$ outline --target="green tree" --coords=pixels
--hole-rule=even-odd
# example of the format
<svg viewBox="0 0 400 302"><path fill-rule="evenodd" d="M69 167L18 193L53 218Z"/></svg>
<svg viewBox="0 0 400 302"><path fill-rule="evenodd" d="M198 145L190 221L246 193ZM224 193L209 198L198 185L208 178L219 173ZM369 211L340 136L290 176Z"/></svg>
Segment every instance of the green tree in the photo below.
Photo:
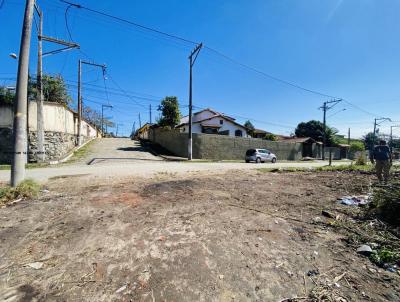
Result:
<svg viewBox="0 0 400 302"><path fill-rule="evenodd" d="M312 138L317 141L322 142L323 142L324 134L324 127L322 122L314 120L312 120L308 122L303 122L299 123L295 130L295 135L298 137L308 137ZM326 142L327 146L332 146L336 144L336 140L335 136L338 132L337 129L327 126L326 127Z"/></svg>
<svg viewBox="0 0 400 302"><path fill-rule="evenodd" d="M73 99L69 96L64 80L61 76L56 76L44 75L42 79L43 89L43 97L44 101L50 102L54 102L66 105L69 105ZM15 97L15 91L10 91L5 87L0 87L0 103L7 104L12 104ZM28 100L36 100L37 92L37 86L36 81L33 80L31 76L29 76L28 83Z"/></svg>
<svg viewBox="0 0 400 302"><path fill-rule="evenodd" d="M53 102L54 102L67 105L71 103L72 99L68 94L66 86L64 81L62 77L60 76L55 76L55 77L47 75L44 75L42 80L43 86L43 91L44 101Z"/></svg>
<svg viewBox="0 0 400 302"><path fill-rule="evenodd" d="M378 144L378 139L379 141L377 134L376 136L373 132L369 132L371 133L367 133L364 137L363 135L363 141L366 149L370 150L373 149L374 146Z"/></svg>
<svg viewBox="0 0 400 302"><path fill-rule="evenodd" d="M248 120L244 123L244 126L247 130L247 134L253 137L254 135L254 131L255 127L254 126L251 122L252 121Z"/></svg>
<svg viewBox="0 0 400 302"><path fill-rule="evenodd" d="M1 88L0 86L0 104L12 104L14 100L15 96L15 94L12 90L11 92L7 87L2 86Z"/></svg>
<svg viewBox="0 0 400 302"><path fill-rule="evenodd" d="M349 151L353 153L360 151L364 151L365 150L365 146L364 146L363 142L359 141L355 141L350 144Z"/></svg>
<svg viewBox="0 0 400 302"><path fill-rule="evenodd" d="M163 127L168 127L173 128L180 123L181 115L179 108L179 105L177 97L173 96L168 96L170 97L165 97L162 101L160 106L159 106L158 110L161 111L161 116L158 121L158 124Z"/></svg>
<svg viewBox="0 0 400 302"><path fill-rule="evenodd" d="M267 133L264 138L266 140L273 141L277 141L277 136L271 133Z"/></svg>

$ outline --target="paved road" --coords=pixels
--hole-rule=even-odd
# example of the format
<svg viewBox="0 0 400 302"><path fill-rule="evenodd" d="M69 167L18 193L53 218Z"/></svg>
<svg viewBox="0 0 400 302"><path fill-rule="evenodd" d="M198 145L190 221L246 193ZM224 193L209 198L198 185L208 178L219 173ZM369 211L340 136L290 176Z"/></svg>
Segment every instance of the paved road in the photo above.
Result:
<svg viewBox="0 0 400 302"><path fill-rule="evenodd" d="M92 145L90 152L84 159L72 164L65 164L43 168L29 169L26 172L26 178L32 178L40 182L44 182L53 177L80 175L89 175L95 177L108 177L113 178L132 176L140 176L147 177L152 176L158 173L184 173L200 171L212 171L219 172L231 170L242 170L255 169L263 167L270 167L283 168L288 167L311 168L327 165L327 162L320 161L316 162L278 162L274 164L269 163L261 164L233 162L176 162L166 161L145 151L138 143L127 139L101 139ZM8 181L10 177L10 171L4 170L0 172L0 181ZM334 162L333 165L340 165L344 162Z"/></svg>
<svg viewBox="0 0 400 302"><path fill-rule="evenodd" d="M157 161L162 160L162 158L155 156L148 152L141 146L139 142L135 141L125 138L102 138L104 139L99 139L92 143L90 150L84 158L77 162L79 164L88 164L92 165L105 164L110 164L125 163L141 161Z"/></svg>

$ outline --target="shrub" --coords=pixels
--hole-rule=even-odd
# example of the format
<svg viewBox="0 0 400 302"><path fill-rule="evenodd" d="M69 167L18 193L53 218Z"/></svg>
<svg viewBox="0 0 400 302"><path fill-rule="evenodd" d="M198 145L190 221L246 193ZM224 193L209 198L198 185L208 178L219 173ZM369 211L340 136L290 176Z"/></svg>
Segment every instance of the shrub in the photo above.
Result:
<svg viewBox="0 0 400 302"><path fill-rule="evenodd" d="M382 187L375 187L373 194L373 200L370 206L370 210L376 215L383 220L391 224L396 226L400 226L400 215L399 217L400 209L400 182L399 181L393 182L390 185Z"/></svg>
<svg viewBox="0 0 400 302"><path fill-rule="evenodd" d="M367 164L365 156L365 152L361 152L357 157L356 160L355 165L362 166Z"/></svg>
<svg viewBox="0 0 400 302"><path fill-rule="evenodd" d="M350 144L349 151L353 153L360 151L364 151L365 149L365 147L363 143L364 142L358 141L354 142L353 142Z"/></svg>
<svg viewBox="0 0 400 302"><path fill-rule="evenodd" d="M14 200L21 198L32 198L37 196L40 190L40 185L30 179L27 179L19 184L18 186L14 188L9 186L0 188L0 205L6 204Z"/></svg>

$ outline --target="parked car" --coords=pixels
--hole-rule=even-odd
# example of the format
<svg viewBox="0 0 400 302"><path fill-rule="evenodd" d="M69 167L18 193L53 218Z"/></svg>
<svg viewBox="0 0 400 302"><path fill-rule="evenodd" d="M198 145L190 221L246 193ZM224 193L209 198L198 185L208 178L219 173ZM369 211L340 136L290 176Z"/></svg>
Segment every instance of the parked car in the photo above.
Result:
<svg viewBox="0 0 400 302"><path fill-rule="evenodd" d="M270 161L270 162L274 163L278 160L277 159L276 155L270 152L269 150L265 149L250 149L246 151L245 161L248 163L251 161L253 161L257 163L266 162Z"/></svg>

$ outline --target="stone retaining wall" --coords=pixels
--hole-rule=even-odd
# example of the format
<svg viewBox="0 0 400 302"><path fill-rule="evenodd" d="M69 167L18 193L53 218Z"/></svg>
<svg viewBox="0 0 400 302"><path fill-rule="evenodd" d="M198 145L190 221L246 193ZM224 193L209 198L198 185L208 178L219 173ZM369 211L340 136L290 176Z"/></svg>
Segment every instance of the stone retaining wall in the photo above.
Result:
<svg viewBox="0 0 400 302"><path fill-rule="evenodd" d="M265 148L276 154L279 160L298 160L302 158L302 144L296 143L277 142L251 138L233 137L219 135L201 134L193 134L193 158L198 159L207 159L228 160L243 159L247 150L253 148ZM181 133L175 130L168 130L159 128L149 130L149 139L158 144L178 156L187 157L187 134Z"/></svg>
<svg viewBox="0 0 400 302"><path fill-rule="evenodd" d="M0 164L11 164L12 154L13 149L12 146L12 129L10 128L0 128Z"/></svg>
<svg viewBox="0 0 400 302"><path fill-rule="evenodd" d="M45 148L46 152L45 159L47 161L52 161L61 159L67 155L75 146L76 136L71 134L66 133L58 132L45 131ZM29 132L29 146L30 144L29 153L29 161L33 162L37 161L37 132Z"/></svg>

